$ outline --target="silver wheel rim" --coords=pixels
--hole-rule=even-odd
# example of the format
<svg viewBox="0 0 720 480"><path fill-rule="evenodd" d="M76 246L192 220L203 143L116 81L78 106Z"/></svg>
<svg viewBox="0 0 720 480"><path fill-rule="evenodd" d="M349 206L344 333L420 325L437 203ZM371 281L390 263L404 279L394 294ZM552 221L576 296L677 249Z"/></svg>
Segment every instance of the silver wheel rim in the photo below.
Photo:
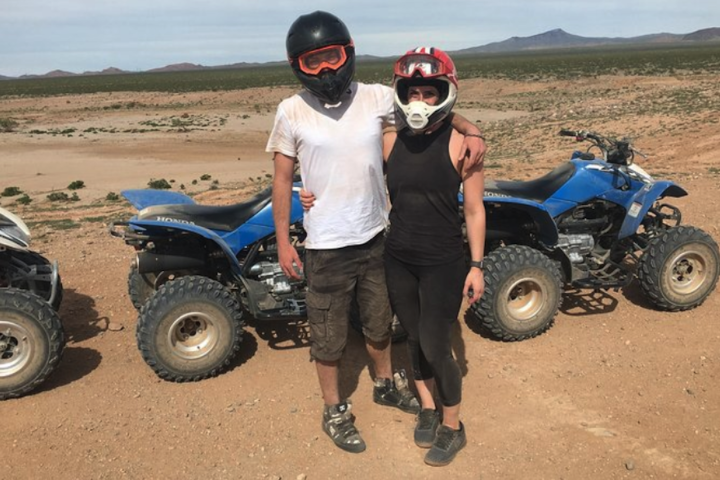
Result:
<svg viewBox="0 0 720 480"><path fill-rule="evenodd" d="M211 353L218 343L218 329L214 320L207 314L200 312L189 312L179 317L174 321L169 330L167 340L170 347L173 352L180 357L187 360L195 360L203 357Z"/></svg>
<svg viewBox="0 0 720 480"><path fill-rule="evenodd" d="M30 361L33 355L34 348L30 331L16 323L0 320L0 378L12 376L25 367Z"/></svg>
<svg viewBox="0 0 720 480"><path fill-rule="evenodd" d="M508 290L508 294L506 299L508 311L513 318L518 321L528 321L540 312L545 302L546 294L540 283L530 277L526 277L518 280L512 284Z"/></svg>
<svg viewBox="0 0 720 480"><path fill-rule="evenodd" d="M698 251L684 251L672 259L669 270L670 286L675 293L679 295L689 295L701 288L706 281L708 277L707 265L705 257Z"/></svg>

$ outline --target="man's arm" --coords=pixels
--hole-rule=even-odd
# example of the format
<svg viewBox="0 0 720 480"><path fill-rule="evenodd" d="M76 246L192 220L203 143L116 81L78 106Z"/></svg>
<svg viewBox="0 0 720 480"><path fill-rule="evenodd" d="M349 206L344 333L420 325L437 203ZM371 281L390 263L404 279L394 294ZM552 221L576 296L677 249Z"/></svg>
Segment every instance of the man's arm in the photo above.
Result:
<svg viewBox="0 0 720 480"><path fill-rule="evenodd" d="M302 270L302 263L296 250L290 242L289 228L292 194L294 167L296 159L276 152L274 156L274 170L272 200L273 216L275 225L278 250L279 263L285 275L291 278L299 279L300 277L294 268L293 263Z"/></svg>
<svg viewBox="0 0 720 480"><path fill-rule="evenodd" d="M467 155L465 162L467 167L471 168L482 163L487 149L483 136L480 130L477 126L460 115L453 112L451 115L451 123L454 129L466 136L465 137L460 153L460 160Z"/></svg>

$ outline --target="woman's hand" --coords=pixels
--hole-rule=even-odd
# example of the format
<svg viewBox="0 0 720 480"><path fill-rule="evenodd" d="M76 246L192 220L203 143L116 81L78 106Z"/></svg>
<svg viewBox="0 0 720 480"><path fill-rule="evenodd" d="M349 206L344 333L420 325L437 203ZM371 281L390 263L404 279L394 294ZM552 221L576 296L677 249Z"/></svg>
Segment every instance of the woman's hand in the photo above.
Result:
<svg viewBox="0 0 720 480"><path fill-rule="evenodd" d="M480 268L472 267L466 277L463 291L463 295L468 298L468 303L472 304L479 300L482 296L484 292L484 277L483 272Z"/></svg>
<svg viewBox="0 0 720 480"><path fill-rule="evenodd" d="M299 194L301 204L304 210L304 211L308 211L314 204L316 197L310 192L302 188Z"/></svg>

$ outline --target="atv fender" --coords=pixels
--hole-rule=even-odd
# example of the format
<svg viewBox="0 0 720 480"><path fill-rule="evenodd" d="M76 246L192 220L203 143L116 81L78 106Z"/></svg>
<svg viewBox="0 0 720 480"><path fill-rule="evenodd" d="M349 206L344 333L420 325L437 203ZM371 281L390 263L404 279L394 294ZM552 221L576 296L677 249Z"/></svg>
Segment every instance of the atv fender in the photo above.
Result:
<svg viewBox="0 0 720 480"><path fill-rule="evenodd" d="M542 204L528 200L515 198L493 197L484 196L484 202L486 210L497 208L520 211L527 214L531 219L535 225L539 240L546 245L555 245L558 241L558 232L557 227L548 209ZM492 229L492 225L488 224L488 229Z"/></svg>
<svg viewBox="0 0 720 480"><path fill-rule="evenodd" d="M129 189L121 191L121 195L127 199L137 210L141 210L149 206L177 204L195 204L196 202L191 198L184 194L177 192L152 189Z"/></svg>
<svg viewBox="0 0 720 480"><path fill-rule="evenodd" d="M240 278L242 274L242 269L234 253L224 238L213 231L197 225L189 224L180 224L173 222L136 220L135 216L128 224L137 234L154 236L156 231L158 236L166 236L170 233L179 232L184 232L199 236L214 242L223 251L229 262L232 271L234 275Z"/></svg>
<svg viewBox="0 0 720 480"><path fill-rule="evenodd" d="M639 191L630 204L626 205L627 209L627 213L618 237L620 239L628 237L636 233L639 228L644 217L656 201L664 197L673 197L677 198L685 196L689 193L686 190L671 181L657 181L657 182Z"/></svg>

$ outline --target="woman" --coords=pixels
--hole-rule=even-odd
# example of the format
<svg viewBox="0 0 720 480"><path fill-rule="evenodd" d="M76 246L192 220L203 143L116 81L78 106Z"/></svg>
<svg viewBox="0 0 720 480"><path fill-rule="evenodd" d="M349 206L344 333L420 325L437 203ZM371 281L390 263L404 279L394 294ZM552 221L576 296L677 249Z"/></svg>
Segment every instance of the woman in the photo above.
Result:
<svg viewBox="0 0 720 480"><path fill-rule="evenodd" d="M458 84L455 66L449 56L437 48L419 48L408 52L396 62L394 80L397 132L384 135L384 152L387 162L387 182L391 205L390 226L385 249L385 271L392 307L409 336L408 343L417 391L421 400L422 410L417 419L414 435L416 445L430 449L424 459L429 465L447 465L466 444L465 428L459 418L461 398L462 375L451 349L451 332L460 310L463 296L475 303L484 291L482 264L485 236L485 213L483 203L484 176L482 163L470 168L458 159L463 137L451 127L448 116L456 100ZM458 199L458 194L461 183L464 195L464 212L471 261L469 271L466 261ZM436 387L440 404L438 410L433 394Z"/></svg>

